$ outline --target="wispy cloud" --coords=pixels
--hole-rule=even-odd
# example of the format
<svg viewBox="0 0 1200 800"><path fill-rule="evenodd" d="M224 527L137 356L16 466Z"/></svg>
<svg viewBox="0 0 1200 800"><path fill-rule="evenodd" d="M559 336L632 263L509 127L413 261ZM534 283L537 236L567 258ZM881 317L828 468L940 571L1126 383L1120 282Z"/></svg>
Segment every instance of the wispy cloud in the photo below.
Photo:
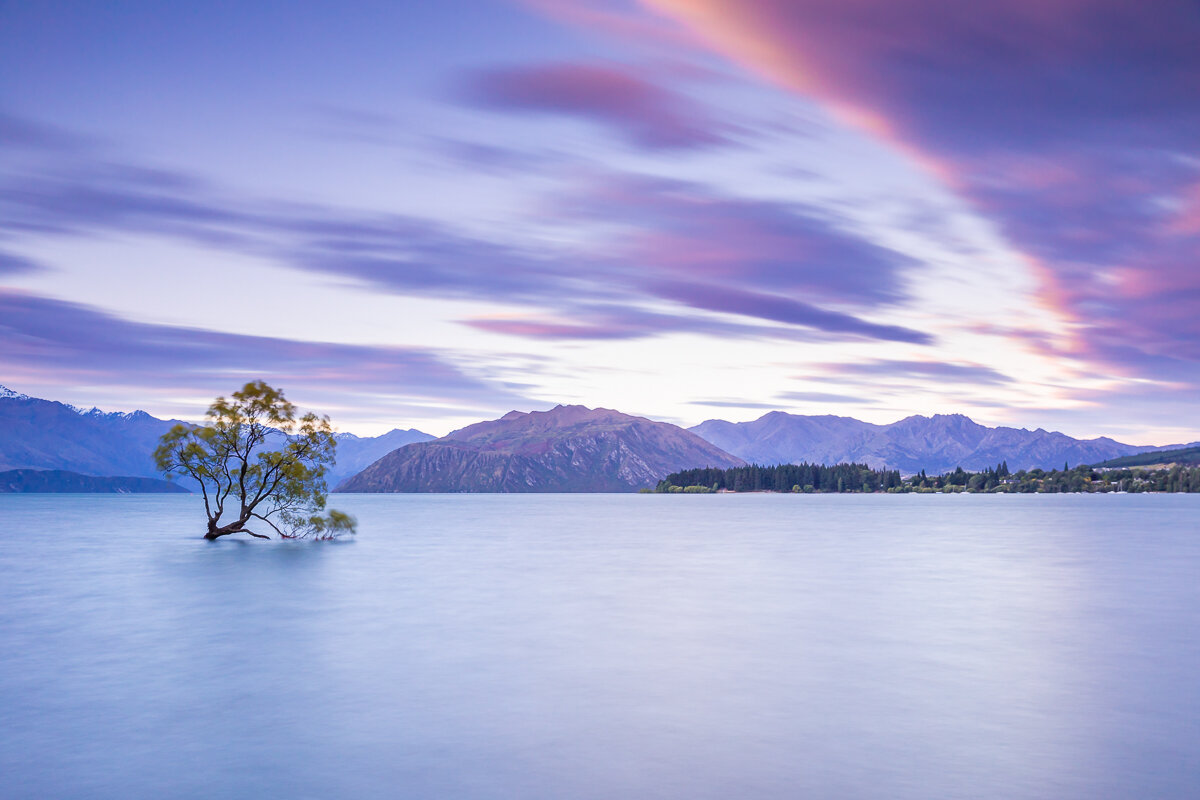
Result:
<svg viewBox="0 0 1200 800"><path fill-rule="evenodd" d="M782 296L739 290L729 286L680 282L659 281L648 284L657 295L700 309L739 315L817 329L830 333L873 339L928 345L934 340L929 334L906 327L874 324L851 315L822 309L806 303Z"/></svg>
<svg viewBox="0 0 1200 800"><path fill-rule="evenodd" d="M332 103L322 103L312 107L309 113L311 133L317 137L336 141L379 146L394 146L402 142L403 129L399 120L390 114Z"/></svg>
<svg viewBox="0 0 1200 800"><path fill-rule="evenodd" d="M5 149L22 150L71 152L91 148L96 142L92 139L69 131L59 127L16 115L0 111L0 146Z"/></svg>
<svg viewBox="0 0 1200 800"><path fill-rule="evenodd" d="M872 378L913 378L938 382L996 385L1012 383L1012 378L990 367L981 365L934 361L877 359L850 363L830 363L817 365L821 372L844 376L868 376Z"/></svg>
<svg viewBox="0 0 1200 800"><path fill-rule="evenodd" d="M622 66L584 63L553 63L487 69L466 75L458 92L463 100L481 108L520 113L554 114L587 120L615 131L634 144L651 149L675 149L711 146L725 142L724 126L706 113L699 104Z"/></svg>
<svg viewBox="0 0 1200 800"><path fill-rule="evenodd" d="M35 261L16 254L0 251L0 277L37 272L46 269L43 265Z"/></svg>
<svg viewBox="0 0 1200 800"><path fill-rule="evenodd" d="M813 303L834 302L862 308L887 305L905 300L905 272L919 266L912 258L876 244L842 224L825 209L799 202L779 202L729 197L695 182L610 174L594 182L586 191L564 201L561 212L574 222L601 221L625 231L627 241L618 252L628 262L651 268L657 277L727 284L762 292L782 294Z"/></svg>
<svg viewBox="0 0 1200 800"><path fill-rule="evenodd" d="M507 318L477 318L463 320L463 324L482 331L533 339L556 340L604 340L638 338L645 335L645 331L632 327L601 324L583 324L525 317Z"/></svg>
<svg viewBox="0 0 1200 800"><path fill-rule="evenodd" d="M852 404L862 404L874 402L873 399L858 397L842 394L819 392L784 392L779 395L780 400L802 403Z"/></svg>
<svg viewBox="0 0 1200 800"><path fill-rule="evenodd" d="M522 397L487 381L466 374L433 349L381 347L292 340L131 321L83 305L0 288L0 366L9 374L50 373L55 380L80 384L120 381L123 385L218 394L251 377L260 377L289 386L333 394L351 386L362 401L384 407L401 399L477 404L486 408L523 401Z"/></svg>
<svg viewBox="0 0 1200 800"><path fill-rule="evenodd" d="M1035 3L1011 0L970 7L946 0L883 0L850 4L820 0L647 0L647 4L681 21L723 53L797 91L822 101L845 121L898 146L994 222L1040 273L1043 299L1075 321L1077 353L1095 361L1154 375L1163 356L1200 362L1199 229L1187 223L1200 172L1194 149L1200 135L1196 77L1200 72L1200 15L1188 0L1157 2L1151 15L1135 4L1095 0L1066 3Z"/></svg>
<svg viewBox="0 0 1200 800"><path fill-rule="evenodd" d="M649 311L615 303L597 303L575 305L568 320L559 316L511 315L465 318L459 322L483 331L535 340L553 341L580 340L630 340L662 335L684 333L726 339L778 340L809 343L856 338L856 334L841 331L833 332L807 327L737 322L730 318L685 313L672 314ZM897 329L899 335L904 335L904 329Z"/></svg>
<svg viewBox="0 0 1200 800"><path fill-rule="evenodd" d="M689 401L689 405L695 405L707 407L739 409L750 409L769 410L777 407L769 403L765 403L749 401L723 400L707 399L709 400L697 400Z"/></svg>
<svg viewBox="0 0 1200 800"><path fill-rule="evenodd" d="M619 339L679 332L795 339L870 339L926 344L932 339L924 332L864 319L856 310L872 311L904 300L903 273L916 263L844 229L824 213L803 205L725 197L703 185L604 172L559 189L549 212L536 222L572 232L604 232L569 243L541 237L490 239L431 219L239 197L187 174L98 159L71 158L51 170L11 171L0 176L0 230L12 235L88 236L128 233L166 237L254 255L282 265L397 294L513 304L542 310L519 318L463 320L477 330L536 338ZM741 322L711 314L742 316Z"/></svg>

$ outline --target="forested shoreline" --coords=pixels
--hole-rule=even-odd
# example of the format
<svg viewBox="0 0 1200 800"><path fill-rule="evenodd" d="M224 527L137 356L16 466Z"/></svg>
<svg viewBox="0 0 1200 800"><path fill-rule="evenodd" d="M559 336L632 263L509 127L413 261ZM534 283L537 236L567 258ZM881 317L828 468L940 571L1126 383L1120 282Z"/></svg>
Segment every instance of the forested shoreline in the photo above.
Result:
<svg viewBox="0 0 1200 800"><path fill-rule="evenodd" d="M1010 471L1005 461L995 467L976 472L959 469L932 477L923 472L903 478L897 470L875 470L865 464L840 464L829 466L808 463L770 466L753 465L723 469L705 468L686 470L670 474L659 483L654 491L658 493L769 492L809 493L1043 493L1168 492L1200 493L1200 466L1175 465L1160 469L1127 468L1099 469L1086 465L1047 471L1041 469Z"/></svg>

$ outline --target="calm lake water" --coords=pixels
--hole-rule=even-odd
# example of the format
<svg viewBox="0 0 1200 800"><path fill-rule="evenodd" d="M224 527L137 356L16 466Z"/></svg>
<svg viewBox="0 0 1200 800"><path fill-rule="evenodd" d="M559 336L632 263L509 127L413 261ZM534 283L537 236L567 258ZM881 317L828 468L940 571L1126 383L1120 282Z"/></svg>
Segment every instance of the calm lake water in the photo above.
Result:
<svg viewBox="0 0 1200 800"><path fill-rule="evenodd" d="M1200 495L1116 496L458 495L336 496L333 504L360 517L357 540L334 544L199 539L202 509L194 496L0 496L0 796L7 798L921 798L1195 798L1200 781Z"/></svg>

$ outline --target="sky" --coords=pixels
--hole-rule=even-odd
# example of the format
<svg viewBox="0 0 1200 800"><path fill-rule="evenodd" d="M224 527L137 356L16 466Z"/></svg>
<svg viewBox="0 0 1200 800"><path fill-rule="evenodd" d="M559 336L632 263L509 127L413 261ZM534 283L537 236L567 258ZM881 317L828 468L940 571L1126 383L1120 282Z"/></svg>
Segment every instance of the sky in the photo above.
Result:
<svg viewBox="0 0 1200 800"><path fill-rule="evenodd" d="M447 0L443 2L76 2L0 0L0 383L23 393L89 406L197 420L214 397L262 377L302 407L329 414L339 429L368 436L412 426L436 435L508 412L578 402L691 426L707 419L751 420L770 410L850 416L883 424L912 414L963 413L980 422L1155 444L1200 440L1200 5L1191 0L998 0L983 5L952 0Z"/></svg>

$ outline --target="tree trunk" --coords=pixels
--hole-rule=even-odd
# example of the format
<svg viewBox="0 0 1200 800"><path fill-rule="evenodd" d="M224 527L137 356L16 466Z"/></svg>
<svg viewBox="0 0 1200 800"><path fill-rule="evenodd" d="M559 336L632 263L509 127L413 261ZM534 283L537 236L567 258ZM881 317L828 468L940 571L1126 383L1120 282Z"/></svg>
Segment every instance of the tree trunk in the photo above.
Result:
<svg viewBox="0 0 1200 800"><path fill-rule="evenodd" d="M244 531L243 527L248 519L241 519L224 526L218 527L215 520L210 520L208 524L208 530L203 537L208 540L214 540L222 536Z"/></svg>

